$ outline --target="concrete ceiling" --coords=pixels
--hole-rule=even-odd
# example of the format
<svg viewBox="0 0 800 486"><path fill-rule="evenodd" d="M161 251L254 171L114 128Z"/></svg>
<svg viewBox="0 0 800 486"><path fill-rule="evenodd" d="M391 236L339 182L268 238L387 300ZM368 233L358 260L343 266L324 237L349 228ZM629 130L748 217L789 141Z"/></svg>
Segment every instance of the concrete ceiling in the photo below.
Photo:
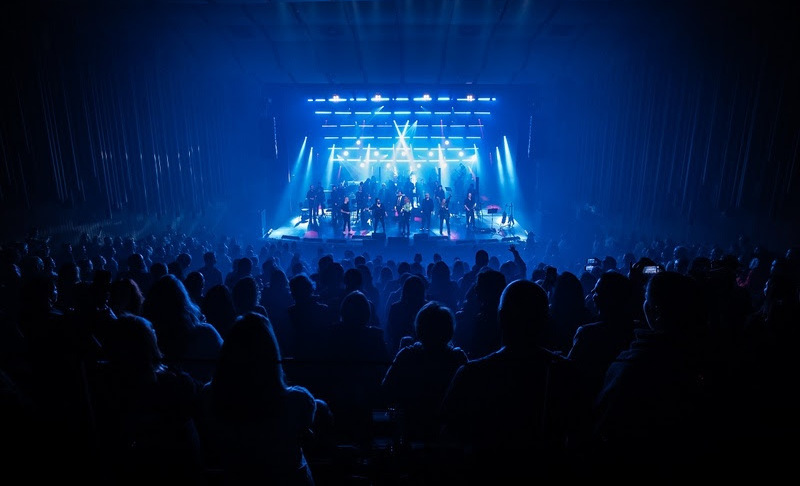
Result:
<svg viewBox="0 0 800 486"><path fill-rule="evenodd" d="M76 50L109 53L119 59L150 56L167 65L182 65L244 78L262 84L318 85L333 84L545 85L569 78L590 77L646 56L671 50L674 46L706 42L722 34L715 19L743 17L725 2L726 9L714 7L714 2L587 0L368 0L354 1L196 0L104 1L36 0L24 3L28 15L7 17L9 28L29 33L40 28L46 42L73 45Z"/></svg>

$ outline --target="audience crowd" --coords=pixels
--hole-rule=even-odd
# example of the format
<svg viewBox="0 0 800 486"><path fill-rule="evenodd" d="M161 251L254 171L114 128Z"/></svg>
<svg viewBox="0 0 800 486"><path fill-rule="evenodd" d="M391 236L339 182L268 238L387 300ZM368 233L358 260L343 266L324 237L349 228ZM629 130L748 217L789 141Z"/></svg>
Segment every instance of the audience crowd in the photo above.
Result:
<svg viewBox="0 0 800 486"><path fill-rule="evenodd" d="M663 478L766 477L791 470L800 424L796 347L800 334L800 247L778 251L750 244L745 237L724 247L663 240L606 244L601 239L581 263L566 260L555 242L535 248L533 242L456 250L372 251L268 240L249 245L230 237L186 236L171 231L146 237L82 235L74 242L56 242L34 230L23 238L2 244L0 275L0 391L4 471L43 481L53 475L101 484L177 481L187 484L499 484L584 478L639 481Z"/></svg>

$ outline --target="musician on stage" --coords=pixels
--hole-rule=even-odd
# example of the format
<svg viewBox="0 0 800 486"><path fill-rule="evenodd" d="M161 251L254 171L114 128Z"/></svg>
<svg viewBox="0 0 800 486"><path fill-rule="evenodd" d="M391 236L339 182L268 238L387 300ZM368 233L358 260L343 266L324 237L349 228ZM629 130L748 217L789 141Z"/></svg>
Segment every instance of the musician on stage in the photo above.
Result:
<svg viewBox="0 0 800 486"><path fill-rule="evenodd" d="M446 197L447 198L442 199L439 207L440 233L438 234L443 235L443 229L446 224L448 238L450 235L450 216L451 216L449 208L450 196Z"/></svg>
<svg viewBox="0 0 800 486"><path fill-rule="evenodd" d="M445 191L442 185L440 183L436 189L434 195L435 202L437 208L441 206L442 202L446 199L446 195Z"/></svg>
<svg viewBox="0 0 800 486"><path fill-rule="evenodd" d="M400 217L401 236L410 237L410 220L413 207L409 196L407 195L403 197L403 201L399 211Z"/></svg>
<svg viewBox="0 0 800 486"><path fill-rule="evenodd" d="M475 229L475 206L476 202L474 198L472 192L468 192L463 204L465 212L465 217L466 229L474 231Z"/></svg>
<svg viewBox="0 0 800 486"><path fill-rule="evenodd" d="M343 234L349 234L351 231L351 216L350 201L349 196L345 195L340 207L340 211L343 222Z"/></svg>
<svg viewBox="0 0 800 486"><path fill-rule="evenodd" d="M367 209L367 192L364 186L364 182L360 182L357 190L355 195L356 211L356 217L357 221L361 222L361 214L362 210Z"/></svg>
<svg viewBox="0 0 800 486"><path fill-rule="evenodd" d="M422 212L421 223L420 231L430 231L430 226L432 214L434 208L430 193L426 192L420 204L421 214Z"/></svg>
<svg viewBox="0 0 800 486"><path fill-rule="evenodd" d="M386 213L386 209L382 203L380 198L376 198L374 204L370 208L372 218L373 228L373 233L377 233L378 225L379 223L382 227L384 235L386 232L385 221Z"/></svg>
<svg viewBox="0 0 800 486"><path fill-rule="evenodd" d="M318 204L317 199L317 191L315 185L312 183L306 195L307 202L308 206L309 220L309 225L314 225L318 224L317 211Z"/></svg>

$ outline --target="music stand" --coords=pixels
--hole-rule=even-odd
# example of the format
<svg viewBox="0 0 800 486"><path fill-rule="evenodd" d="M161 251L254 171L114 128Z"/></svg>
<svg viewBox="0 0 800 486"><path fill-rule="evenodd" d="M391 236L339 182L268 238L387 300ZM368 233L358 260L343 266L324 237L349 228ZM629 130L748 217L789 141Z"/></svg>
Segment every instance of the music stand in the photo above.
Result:
<svg viewBox="0 0 800 486"><path fill-rule="evenodd" d="M497 213L499 208L495 207L488 207L487 209L487 213L491 215L491 228L494 229L494 220L495 216Z"/></svg>

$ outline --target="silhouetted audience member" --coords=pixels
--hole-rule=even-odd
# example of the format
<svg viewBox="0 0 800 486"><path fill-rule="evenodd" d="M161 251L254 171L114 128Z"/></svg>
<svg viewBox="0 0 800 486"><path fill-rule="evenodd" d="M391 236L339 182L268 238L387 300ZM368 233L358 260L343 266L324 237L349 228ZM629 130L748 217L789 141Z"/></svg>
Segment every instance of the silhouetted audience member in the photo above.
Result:
<svg viewBox="0 0 800 486"><path fill-rule="evenodd" d="M203 254L203 260L204 264L198 271L203 274L204 280L203 296L213 287L217 285L224 284L223 276L221 271L217 266L217 261L216 254L212 251L208 251Z"/></svg>
<svg viewBox="0 0 800 486"><path fill-rule="evenodd" d="M459 288L457 282L451 278L451 268L443 261L439 261L435 263L431 273L431 279L427 288L426 299L429 301L437 301L451 309L458 309L459 298Z"/></svg>
<svg viewBox="0 0 800 486"><path fill-rule="evenodd" d="M153 277L146 267L144 256L140 253L132 253L126 259L127 268L119 273L116 278L118 279L125 278L129 278L135 281L144 295L146 295L150 288L153 282Z"/></svg>
<svg viewBox="0 0 800 486"><path fill-rule="evenodd" d="M497 318L497 311L500 297L507 283L504 275L499 271L487 267L482 268L479 272L473 289L474 295L470 301L475 303L470 305L464 305L457 315L457 323L454 342L464 350L471 360L478 359L498 350L501 346L501 333Z"/></svg>
<svg viewBox="0 0 800 486"><path fill-rule="evenodd" d="M337 431L343 440L350 441L360 446L369 446L363 441L368 441L372 409L380 406L380 384L390 362L390 357L387 351L382 329L368 325L370 314L370 305L365 295L357 290L348 294L342 301L340 311L340 321L330 328L326 346L327 350L323 355L327 361L328 374L327 389L321 397L328 403L335 418Z"/></svg>
<svg viewBox="0 0 800 486"><path fill-rule="evenodd" d="M592 319L592 315L585 306L583 288L578 278L570 272L562 272L557 278L550 295L550 308L551 322L550 335L547 346L551 350L562 353L566 355L572 346L574 334L581 325L589 323Z"/></svg>
<svg viewBox="0 0 800 486"><path fill-rule="evenodd" d="M489 253L484 249L480 249L476 251L474 258L474 263L471 269L462 276L457 282L459 288L458 301L464 299L471 286L474 284L477 279L478 272L484 267L488 265L489 259Z"/></svg>
<svg viewBox="0 0 800 486"><path fill-rule="evenodd" d="M246 276L237 280L232 289L231 293L237 315L242 315L248 312L257 312L269 318L267 310L260 304L260 290L254 277L250 276Z"/></svg>
<svg viewBox="0 0 800 486"><path fill-rule="evenodd" d="M291 329L289 321L288 308L293 304L293 300L289 286L289 282L285 273L280 268L274 268L268 276L269 280L269 286L262 289L261 293L260 302L266 311L281 349L285 355L290 356L292 352L291 335Z"/></svg>
<svg viewBox="0 0 800 486"><path fill-rule="evenodd" d="M42 272L24 281L21 292L20 330L24 336L28 362L30 366L29 381L16 382L30 397L36 419L34 428L31 432L37 444L37 455L40 461L58 469L63 476L76 478L90 466L92 441L94 427L90 401L88 376L100 354L100 345L91 332L91 326L78 317L76 312L63 313L54 307L57 296L56 282L52 277Z"/></svg>
<svg viewBox="0 0 800 486"><path fill-rule="evenodd" d="M225 277L224 283L232 292L235 285L241 278L248 277L252 277L252 273L253 263L251 259L246 257L235 259L233 263L233 268Z"/></svg>
<svg viewBox="0 0 800 486"><path fill-rule="evenodd" d="M159 280L163 276L168 274L169 272L168 268L166 264L162 262L155 262L150 266L150 271L152 278L153 283ZM98 271L98 266L95 266L95 271ZM146 297L147 293L144 294Z"/></svg>
<svg viewBox="0 0 800 486"><path fill-rule="evenodd" d="M128 484L152 481L156 478L165 477L182 482L201 483L205 480L201 454L202 450L194 418L196 414L199 388L195 380L188 374L164 365L152 324L143 317L126 314L118 318L104 341L105 360L100 367L93 382L93 402L98 432L97 440L99 484Z"/></svg>
<svg viewBox="0 0 800 486"><path fill-rule="evenodd" d="M484 484L488 481L498 484L511 484L523 478L538 477L549 477L563 466L562 449L553 431L550 431L548 377L551 364L558 356L543 347L549 315L547 294L539 285L527 280L519 280L509 283L501 295L498 312L503 347L491 354L463 365L456 373L443 402L442 418L444 423L442 437L464 456L454 464L452 475L460 484Z"/></svg>
<svg viewBox="0 0 800 486"><path fill-rule="evenodd" d="M230 290L224 284L217 284L209 289L204 296L200 308L206 322L212 325L224 340L231 328L238 314L237 313Z"/></svg>
<svg viewBox="0 0 800 486"><path fill-rule="evenodd" d="M602 476L616 477L620 474L646 474L652 477L673 477L688 474L695 476L712 460L708 448L714 429L712 417L708 409L710 405L703 380L704 372L698 332L703 325L696 282L691 278L676 272L662 272L652 276L647 284L644 307L648 328L635 330L635 337L628 350L621 353L607 370L603 386L595 401L594 447L589 464Z"/></svg>
<svg viewBox="0 0 800 486"><path fill-rule="evenodd" d="M416 314L414 323L416 340L413 344L402 349L397 353L382 382L386 402L398 408L402 416L401 420L402 432L405 442L421 441L426 442L434 442L438 440L441 426L440 413L441 403L453 377L458 368L468 361L466 353L451 344L455 325L455 318L451 310L436 302L427 302Z"/></svg>
<svg viewBox="0 0 800 486"><path fill-rule="evenodd" d="M143 316L152 323L157 335L159 346L164 356L164 363L187 372L200 383L205 383L211 378L222 343L222 337L212 325L203 321L201 311L191 300L183 284L176 276L168 274L154 283L143 304Z"/></svg>
<svg viewBox="0 0 800 486"><path fill-rule="evenodd" d="M300 360L318 359L323 349L329 326L333 323L330 320L330 312L327 305L319 302L315 299L313 283L306 274L298 274L289 281L289 288L294 302L287 310L291 331L292 350L290 356Z"/></svg>
<svg viewBox="0 0 800 486"><path fill-rule="evenodd" d="M131 314L139 316L142 314L144 295L134 280L127 278L120 278L111 283L109 290L109 306L116 316L120 316L124 314Z"/></svg>
<svg viewBox="0 0 800 486"><path fill-rule="evenodd" d="M782 273L769 276L764 288L764 299L760 308L749 316L740 337L738 351L740 358L736 368L736 386L731 392L729 403L733 404L731 417L732 429L735 433L729 438L738 459L750 461L759 468L783 468L793 463L791 447L787 447L800 432L800 419L797 413L800 401L792 384L800 372L800 366L796 358L796 345L800 337L800 293L792 276Z"/></svg>
<svg viewBox="0 0 800 486"><path fill-rule="evenodd" d="M218 365L213 378L202 391L203 411L200 428L209 466L220 468L221 484L270 484L311 486L315 481L302 447L310 438L317 408L317 400L305 387L288 385L284 377L279 346L268 319L264 315L250 312L238 317L221 350Z"/></svg>
<svg viewBox="0 0 800 486"><path fill-rule="evenodd" d="M201 272L193 271L187 274L184 280L184 285L191 299L197 306L201 305L203 298L204 278Z"/></svg>
<svg viewBox="0 0 800 486"><path fill-rule="evenodd" d="M413 342L417 339L414 323L418 312L426 302L425 295L425 283L421 277L410 274L403 284L400 300L391 305L388 312L388 319L386 327L386 339L389 356L395 355L400 349L400 341L407 336L411 337Z"/></svg>
<svg viewBox="0 0 800 486"><path fill-rule="evenodd" d="M575 364L576 374L576 414L572 417L574 432L570 438L572 447L577 451L590 433L590 414L594 399L602 387L607 369L620 353L627 350L634 338L634 330L645 325L633 319L633 287L629 279L621 273L612 271L601 274L590 294L598 314L598 321L580 326L576 331L571 348L566 356Z"/></svg>

